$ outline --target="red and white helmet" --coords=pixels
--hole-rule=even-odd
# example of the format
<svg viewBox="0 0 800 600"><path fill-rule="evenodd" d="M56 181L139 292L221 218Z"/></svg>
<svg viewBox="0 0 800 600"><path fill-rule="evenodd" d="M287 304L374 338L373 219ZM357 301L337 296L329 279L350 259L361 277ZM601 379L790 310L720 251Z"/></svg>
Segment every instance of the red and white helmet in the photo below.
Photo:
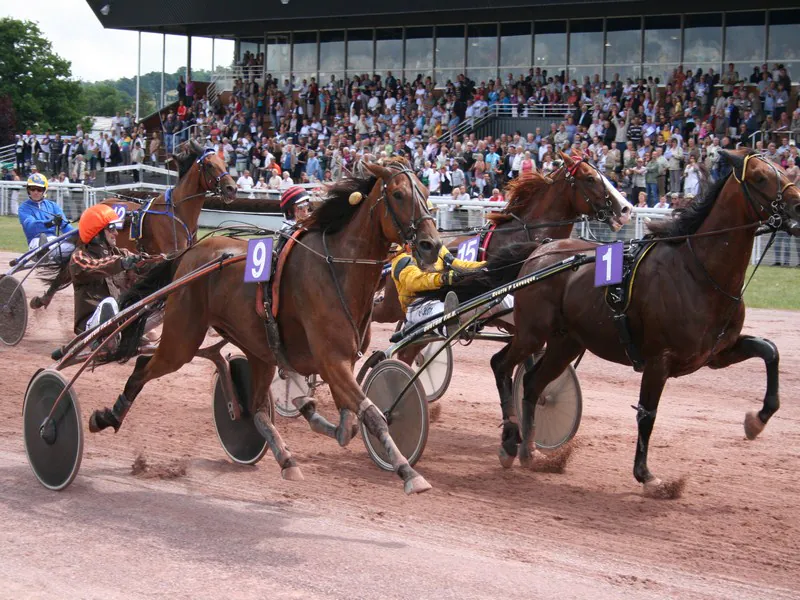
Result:
<svg viewBox="0 0 800 600"><path fill-rule="evenodd" d="M310 197L307 191L300 186L295 185L288 188L282 193L280 204L281 209L287 218L294 218L295 212L295 207L310 203Z"/></svg>

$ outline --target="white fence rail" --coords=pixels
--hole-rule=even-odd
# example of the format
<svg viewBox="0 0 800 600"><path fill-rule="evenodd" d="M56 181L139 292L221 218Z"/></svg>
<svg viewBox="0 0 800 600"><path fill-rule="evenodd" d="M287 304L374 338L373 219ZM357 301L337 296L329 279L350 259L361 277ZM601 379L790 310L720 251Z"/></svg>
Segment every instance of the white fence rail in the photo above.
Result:
<svg viewBox="0 0 800 600"><path fill-rule="evenodd" d="M430 200L436 209L435 214L437 227L443 230L443 238L450 239L458 235L468 235L485 224L487 213L499 211L505 207L505 203L482 200L459 202L448 196L432 196ZM107 197L113 197L121 190L144 190L161 192L170 186L149 183L125 184L96 188L78 184L68 184L55 182L50 184L48 198L60 205L71 220L76 220L86 208ZM647 223L651 220L669 218L673 210L650 208L644 209L634 208L633 218L620 232L612 232L607 225L594 221L583 222L576 225L572 235L591 239L606 243L640 238L647 233ZM764 266L779 262L787 266L800 266L800 241L781 232L763 260ZM16 215L18 204L26 200L25 182L0 181L0 216ZM279 200L281 190L267 189L239 190L242 197ZM228 213L230 221L262 223L265 213L244 213L232 211L213 211ZM768 240L767 235L755 239L751 260L751 265L757 262ZM319 187L315 184L304 184L307 189Z"/></svg>

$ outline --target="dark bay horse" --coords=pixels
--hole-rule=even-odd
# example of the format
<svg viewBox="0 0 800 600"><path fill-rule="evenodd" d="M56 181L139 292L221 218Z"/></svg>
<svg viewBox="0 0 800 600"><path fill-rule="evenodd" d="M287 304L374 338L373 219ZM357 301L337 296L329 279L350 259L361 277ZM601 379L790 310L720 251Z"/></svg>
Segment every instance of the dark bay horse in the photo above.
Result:
<svg viewBox="0 0 800 600"><path fill-rule="evenodd" d="M173 155L172 160L178 165L179 179L172 193L168 204L164 194L157 196L151 205L145 218L140 240L130 239L130 215L142 207L139 203L119 198L108 198L101 203L111 206L124 206L126 210L126 227L119 232L116 245L134 252L144 251L149 254L164 254L184 249L191 245L196 235L200 213L207 193L215 193L223 197L227 204L236 198L236 183L228 173L224 163L215 152L205 150L199 143L191 139L182 151ZM57 291L68 287L71 282L67 263L52 269L47 267L43 269L43 280L50 285L43 296L33 298L30 303L31 308L46 308Z"/></svg>
<svg viewBox="0 0 800 600"><path fill-rule="evenodd" d="M291 368L303 375L320 374L329 386L341 418L337 427L318 414L310 398L299 409L314 431L333 437L344 447L356 432L353 416L363 421L370 432L383 442L398 475L404 480L406 493L423 492L431 487L408 463L391 438L384 416L363 393L353 374L354 364L369 342L369 325L373 298L390 243L410 243L423 266L435 263L441 244L435 223L426 206L427 193L405 160L399 160L383 166L366 164L366 176L345 179L328 187L327 199L303 225L306 231L287 257L279 287L278 323L285 353ZM277 361L268 340L263 319L256 313L256 284L243 284L245 263L241 262L193 283L169 297L166 306L161 343L152 357L141 356L113 410L95 411L90 420L90 429L96 431L112 425L117 429L129 407L147 382L178 370L195 356L210 326L215 328L224 338L241 349L250 361L253 378L253 395L249 409L260 432L264 435L286 479L301 479L303 475L270 419L269 391ZM179 277L225 253L244 254L247 248L247 241L217 237L202 241L184 254L174 276ZM328 263L325 256L337 259Z"/></svg>
<svg viewBox="0 0 800 600"><path fill-rule="evenodd" d="M491 214L486 217L495 224L489 243L485 246L484 261L494 255L502 248L521 243L531 244L529 252L544 239L565 239L571 235L574 225L583 215L608 223L612 230L618 231L629 221L632 211L632 206L600 171L584 160L561 153L563 166L549 176L544 176L537 173L512 180L506 188L507 205L502 212ZM396 323L405 319L399 300L396 286L393 279L387 275L383 300L376 303L373 313L373 321L381 323ZM397 356L409 365L423 346L417 345L406 349ZM466 238L462 237L455 240L451 246Z"/></svg>
<svg viewBox="0 0 800 600"><path fill-rule="evenodd" d="M761 411L748 413L743 424L748 439L755 438L778 408L778 351L772 341L740 334L746 313L741 293L757 226L768 222L793 235L800 235L800 192L780 168L755 153L722 151L721 156L733 165L733 174L711 187L689 207L676 213L676 218L651 225L655 244L639 265L628 310L632 338L644 363L637 414L638 436L633 473L648 494L665 496L671 487L657 479L647 467L648 446L657 410L667 378L688 375L706 365L716 370L757 356L766 362L767 388ZM503 384L515 366L547 344L543 358L525 375L523 411L520 417L521 441L518 450L522 466L533 465L535 399L585 348L606 360L624 365L632 365L604 298L604 289L594 287L594 264L589 264L516 291L514 314L517 333L513 341L491 359L503 405L511 406L510 389ZM561 240L538 247L521 270L521 276L577 253L594 252L594 246L578 240ZM517 423L505 419L500 455L505 467L511 464L503 458L517 456Z"/></svg>

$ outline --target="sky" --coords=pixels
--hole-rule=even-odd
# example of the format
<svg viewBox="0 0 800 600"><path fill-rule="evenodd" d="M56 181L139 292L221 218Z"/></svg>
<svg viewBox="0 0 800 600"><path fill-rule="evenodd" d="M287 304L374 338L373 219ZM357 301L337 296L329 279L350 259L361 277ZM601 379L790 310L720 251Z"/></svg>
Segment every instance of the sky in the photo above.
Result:
<svg viewBox="0 0 800 600"><path fill-rule="evenodd" d="M37 22L45 37L51 41L54 52L72 63L72 73L74 78L86 81L94 81L135 76L137 71L138 32L104 29L85 0L0 0L0 17L10 17ZM162 70L162 35L142 33L141 73ZM166 72L173 72L186 64L186 37L167 35L166 40ZM192 38L192 69L212 69L212 40L207 38ZM214 64L225 64L230 62L233 52L233 42L228 40L217 40L214 45Z"/></svg>

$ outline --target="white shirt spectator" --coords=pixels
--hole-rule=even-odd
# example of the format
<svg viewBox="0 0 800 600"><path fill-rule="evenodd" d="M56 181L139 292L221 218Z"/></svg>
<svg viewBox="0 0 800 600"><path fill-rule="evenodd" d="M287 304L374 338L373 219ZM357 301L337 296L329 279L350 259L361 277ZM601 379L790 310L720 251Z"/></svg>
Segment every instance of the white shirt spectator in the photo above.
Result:
<svg viewBox="0 0 800 600"><path fill-rule="evenodd" d="M242 189L248 190L252 188L254 184L252 177L248 175L243 175L238 178L237 182L237 186Z"/></svg>

